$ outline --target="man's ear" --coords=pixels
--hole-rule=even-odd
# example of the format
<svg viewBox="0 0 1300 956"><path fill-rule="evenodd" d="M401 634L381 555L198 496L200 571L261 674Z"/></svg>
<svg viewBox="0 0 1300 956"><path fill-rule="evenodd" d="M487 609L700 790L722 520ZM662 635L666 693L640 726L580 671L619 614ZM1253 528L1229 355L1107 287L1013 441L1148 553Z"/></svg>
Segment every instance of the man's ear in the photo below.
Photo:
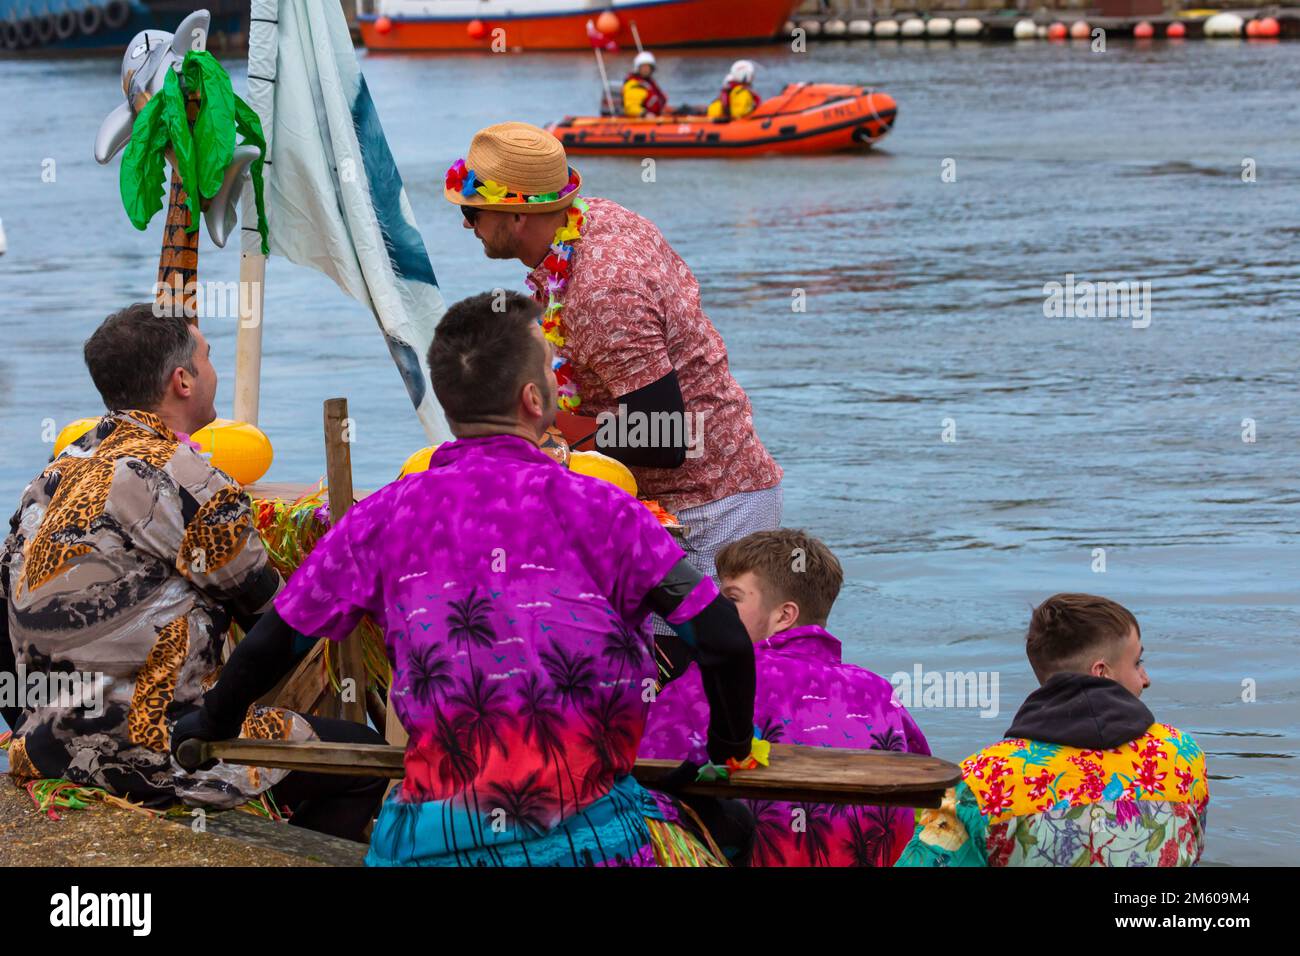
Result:
<svg viewBox="0 0 1300 956"><path fill-rule="evenodd" d="M790 601L785 601L780 608L780 616L777 623L780 625L780 630L788 629L796 625L800 617L800 609L796 602Z"/></svg>
<svg viewBox="0 0 1300 956"><path fill-rule="evenodd" d="M170 377L168 381L167 392L170 395L174 394L178 397L185 397L192 389L192 382L187 381L188 373L181 365L173 369Z"/></svg>
<svg viewBox="0 0 1300 956"><path fill-rule="evenodd" d="M1110 678L1110 669L1108 664L1103 660L1099 659L1091 665L1089 672L1092 676L1104 678Z"/></svg>
<svg viewBox="0 0 1300 956"><path fill-rule="evenodd" d="M545 411L545 403L539 386L531 381L525 384L521 393L521 400L525 408L532 417L540 418Z"/></svg>

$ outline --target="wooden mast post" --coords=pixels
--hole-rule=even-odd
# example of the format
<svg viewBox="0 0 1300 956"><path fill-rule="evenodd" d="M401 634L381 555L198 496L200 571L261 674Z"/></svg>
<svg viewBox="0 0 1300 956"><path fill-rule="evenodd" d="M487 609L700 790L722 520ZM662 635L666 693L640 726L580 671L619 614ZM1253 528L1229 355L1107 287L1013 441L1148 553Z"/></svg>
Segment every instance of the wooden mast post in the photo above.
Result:
<svg viewBox="0 0 1300 956"><path fill-rule="evenodd" d="M327 493L332 528L336 527L354 501L350 447L353 431L346 398L332 398L324 402L324 430L325 436ZM342 691L339 704L339 717L359 723L366 724L366 695L367 685L361 633L359 628L337 647L331 649Z"/></svg>
<svg viewBox="0 0 1300 956"><path fill-rule="evenodd" d="M266 257L259 249L255 252L241 251L240 269L239 324L236 335L236 344L233 415L234 420L254 425L258 423L260 392L260 374L262 355L262 338Z"/></svg>

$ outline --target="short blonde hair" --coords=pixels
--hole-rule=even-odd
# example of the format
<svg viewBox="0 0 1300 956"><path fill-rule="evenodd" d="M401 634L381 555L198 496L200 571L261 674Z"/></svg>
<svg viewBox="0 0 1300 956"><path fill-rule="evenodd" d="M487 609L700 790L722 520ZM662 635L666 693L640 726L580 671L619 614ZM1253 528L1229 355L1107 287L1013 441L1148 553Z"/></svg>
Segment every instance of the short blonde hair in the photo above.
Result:
<svg viewBox="0 0 1300 956"><path fill-rule="evenodd" d="M840 562L823 542L802 530L782 528L754 533L725 545L718 553L715 562L719 578L733 578L751 571L763 584L768 602L773 605L792 600L799 608L798 625L824 625L843 583L843 572Z"/></svg>

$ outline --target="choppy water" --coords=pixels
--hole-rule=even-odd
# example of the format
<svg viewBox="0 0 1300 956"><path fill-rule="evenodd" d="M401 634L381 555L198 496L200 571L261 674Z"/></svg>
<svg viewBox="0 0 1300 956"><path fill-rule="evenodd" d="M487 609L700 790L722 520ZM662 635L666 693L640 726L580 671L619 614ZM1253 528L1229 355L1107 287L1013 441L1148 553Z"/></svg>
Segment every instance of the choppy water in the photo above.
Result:
<svg viewBox="0 0 1300 956"><path fill-rule="evenodd" d="M1127 603L1141 620L1153 685L1144 698L1160 718L1194 732L1210 756L1212 798L1207 863L1296 863L1300 670L1297 666L1300 436L1296 390L1300 172L1300 44L1112 45L1102 56L1076 45L822 45L803 55L753 48L764 93L792 80L871 81L898 97L899 125L874 156L742 161L660 161L652 184L634 160L581 161L589 193L611 197L653 218L700 277L707 309L728 342L734 372L753 398L761 435L786 469L787 522L820 533L844 560L849 580L831 621L851 659L884 674L913 669L997 671L999 716L981 720L974 709L917 711L936 753L957 760L1001 734L1032 682L1020 647L1030 605L1056 590L1095 590ZM97 401L79 358L80 343L110 309L149 296L161 229L135 233L119 207L115 173L90 158L97 123L118 101L116 62L0 64L0 210L11 246L0 262L0 504L5 510L48 456L41 425L93 413ZM489 262L440 197L441 175L480 125L512 118L541 122L595 106L595 66L585 56L370 58L364 66L447 299L522 280L521 266ZM359 426L352 458L360 487L385 482L423 438L371 320L320 275L273 260L268 277L262 424L277 447L270 479L312 481L323 473L320 401L346 393ZM1070 273L1082 279L1151 282L1152 324L1143 330L1122 319L1044 318L1043 285ZM673 100L707 100L737 51L663 55L662 82ZM230 410L234 323L215 320L206 326L223 379L218 409ZM234 281L239 257L203 240L201 278ZM806 290L807 312L791 312L793 289ZM1241 182L1242 160L1256 161L1257 182ZM1107 549L1105 574L1090 570L1097 547ZM1258 440L1242 442L1244 418L1254 419ZM56 182L41 181L44 159L56 161ZM956 182L941 181L944 159L955 160ZM943 419L952 419L957 441L942 442ZM1253 680L1258 700L1240 699Z"/></svg>

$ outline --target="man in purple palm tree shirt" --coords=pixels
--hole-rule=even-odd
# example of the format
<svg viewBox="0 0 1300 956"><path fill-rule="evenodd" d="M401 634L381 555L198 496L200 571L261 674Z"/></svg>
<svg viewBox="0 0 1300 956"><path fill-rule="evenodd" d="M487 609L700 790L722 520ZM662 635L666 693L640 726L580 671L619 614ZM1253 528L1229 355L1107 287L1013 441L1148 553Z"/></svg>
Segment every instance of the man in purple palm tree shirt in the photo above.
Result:
<svg viewBox="0 0 1300 956"><path fill-rule="evenodd" d="M359 503L323 538L256 629L238 647L196 719L175 736L220 737L289 667L293 631L343 640L367 613L383 628L393 673L390 699L408 735L403 786L385 804L376 823L367 862L372 865L656 865L657 850L682 841L676 801L642 788L631 775L656 680L649 615L655 611L672 624L698 660L710 708L706 752L714 764L751 754L755 677L753 648L734 606L699 572L645 506L609 483L568 471L536 447L555 417L557 388L550 345L540 331L538 306L523 296L484 294L450 307L438 327L428 360L435 392L457 439L439 446L427 470L386 486ZM752 820L738 803L706 817L719 843L746 855Z"/></svg>

